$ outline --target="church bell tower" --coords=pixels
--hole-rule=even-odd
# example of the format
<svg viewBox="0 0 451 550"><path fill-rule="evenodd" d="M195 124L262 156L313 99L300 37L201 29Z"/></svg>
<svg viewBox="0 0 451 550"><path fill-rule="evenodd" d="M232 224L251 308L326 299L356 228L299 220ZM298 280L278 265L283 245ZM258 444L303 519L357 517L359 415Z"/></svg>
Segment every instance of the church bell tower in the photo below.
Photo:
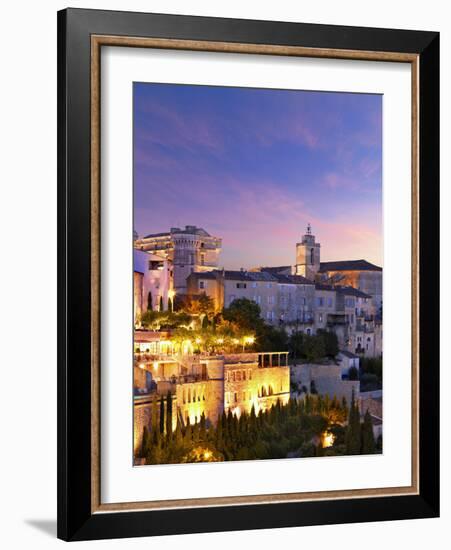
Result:
<svg viewBox="0 0 451 550"><path fill-rule="evenodd" d="M315 243L315 237L312 233L310 223L308 223L306 232L302 237L301 242L296 244L296 264L295 271L296 275L300 275L307 278L307 279L314 280L316 275L320 268L320 243Z"/></svg>

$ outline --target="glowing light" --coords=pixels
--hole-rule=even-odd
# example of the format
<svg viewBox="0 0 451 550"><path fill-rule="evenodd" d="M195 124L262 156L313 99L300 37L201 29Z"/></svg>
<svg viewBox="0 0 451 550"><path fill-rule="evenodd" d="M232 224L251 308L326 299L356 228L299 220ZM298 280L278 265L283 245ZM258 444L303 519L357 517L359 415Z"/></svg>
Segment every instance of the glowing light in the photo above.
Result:
<svg viewBox="0 0 451 550"><path fill-rule="evenodd" d="M208 461L212 456L212 455L211 451L207 450L204 453L204 459Z"/></svg>
<svg viewBox="0 0 451 550"><path fill-rule="evenodd" d="M248 336L244 338L244 342L251 345L255 342L255 338L252 336Z"/></svg>
<svg viewBox="0 0 451 550"><path fill-rule="evenodd" d="M218 338L217 341L218 344L222 344L224 343L224 339L222 338Z"/></svg>
<svg viewBox="0 0 451 550"><path fill-rule="evenodd" d="M233 341L234 344L239 344L239 340L236 338L234 338Z"/></svg>
<svg viewBox="0 0 451 550"><path fill-rule="evenodd" d="M195 341L196 344L201 344L202 342L203 341L199 338L196 338Z"/></svg>
<svg viewBox="0 0 451 550"><path fill-rule="evenodd" d="M156 370L158 369L159 364L156 360L153 364L153 369Z"/></svg>
<svg viewBox="0 0 451 550"><path fill-rule="evenodd" d="M324 432L323 435L323 447L326 448L326 447L330 447L334 444L335 438L335 437L332 433L328 432Z"/></svg>
<svg viewBox="0 0 451 550"><path fill-rule="evenodd" d="M174 297L176 293L175 291L171 289L171 290L168 291L168 297L172 300Z"/></svg>
<svg viewBox="0 0 451 550"><path fill-rule="evenodd" d="M139 363L139 368L141 369L145 369L145 364L141 363L140 365Z"/></svg>

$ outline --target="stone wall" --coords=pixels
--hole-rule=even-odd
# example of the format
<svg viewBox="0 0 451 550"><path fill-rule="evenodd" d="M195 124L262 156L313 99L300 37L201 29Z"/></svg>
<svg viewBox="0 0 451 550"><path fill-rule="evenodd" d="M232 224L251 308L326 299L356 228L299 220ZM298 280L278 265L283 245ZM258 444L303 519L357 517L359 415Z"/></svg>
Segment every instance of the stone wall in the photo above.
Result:
<svg viewBox="0 0 451 550"><path fill-rule="evenodd" d="M290 393L290 371L289 367L259 367L257 362L252 363L247 363L225 364L225 395L224 406L227 413L229 410L238 415L242 412L250 413L253 405L257 414L260 409L265 410L275 404L278 399L284 404L288 402Z"/></svg>
<svg viewBox="0 0 451 550"><path fill-rule="evenodd" d="M341 366L333 364L329 365L315 364L303 364L291 367L291 377L293 381L310 390L311 381L314 381L317 392L322 395L329 395L330 399L335 396L339 399L345 397L348 403L350 402L353 390L355 398L358 401L360 392L360 382L356 381L342 380L341 375Z"/></svg>

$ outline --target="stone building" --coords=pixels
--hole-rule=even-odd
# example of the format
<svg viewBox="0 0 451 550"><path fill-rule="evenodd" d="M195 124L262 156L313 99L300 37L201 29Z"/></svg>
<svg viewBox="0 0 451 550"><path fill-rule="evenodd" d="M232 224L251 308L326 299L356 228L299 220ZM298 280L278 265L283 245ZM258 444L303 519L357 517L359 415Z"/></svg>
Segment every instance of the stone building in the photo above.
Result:
<svg viewBox="0 0 451 550"><path fill-rule="evenodd" d="M309 392L314 384L315 391L324 396L327 395L332 399L335 397L340 400L344 397L349 404L353 393L356 400L359 400L360 392L360 382L346 379L342 375L342 366L334 364L317 364L314 363L291 366L291 380L300 387L306 388Z"/></svg>
<svg viewBox="0 0 451 550"><path fill-rule="evenodd" d="M140 448L144 426L151 430L153 414L159 414L161 400L168 396L168 392L172 397L172 429L175 430L178 420L182 425L198 423L203 413L208 423L216 424L221 413L230 411L238 416L243 412L250 412L253 406L257 415L260 410L265 410L276 404L278 399L283 405L288 402L290 394L290 371L287 352L271 353L240 353L217 355L213 356L193 353L191 348L178 349L174 347L169 334L149 331L135 331L134 358L134 447L136 452Z"/></svg>
<svg viewBox="0 0 451 550"><path fill-rule="evenodd" d="M301 242L296 244L296 263L294 268L294 272L296 275L300 275L309 279L314 280L320 268L320 244L315 241L315 237L312 233L310 224L308 224L306 232L302 237Z"/></svg>
<svg viewBox="0 0 451 550"><path fill-rule="evenodd" d="M173 273L171 263L162 257L157 255L134 249L133 251L134 271L134 323L137 324L142 313L150 309L158 311L161 310L166 310L171 307L170 300L172 300L173 284Z"/></svg>
<svg viewBox="0 0 451 550"><path fill-rule="evenodd" d="M260 308L262 318L269 324L290 326L296 324L300 326L311 326L313 322L314 299L315 285L304 277L294 275L272 274L266 271L240 271L221 270L208 273L194 273L189 276L187 282L187 290L189 295L197 295L204 293L212 298L215 304L215 308L218 312L224 307L229 307L234 300L244 298L254 301Z"/></svg>
<svg viewBox="0 0 451 550"><path fill-rule="evenodd" d="M382 268L364 260L321 262L318 273L321 281L331 284L337 284L343 286L351 286L362 291L371 296L377 309L381 308L382 302Z"/></svg>
<svg viewBox="0 0 451 550"><path fill-rule="evenodd" d="M192 272L208 272L218 267L218 260L222 244L221 239L213 236L203 229L192 225L188 225L183 229L174 227L168 232L150 234L134 241L135 248L156 254L171 262L173 269L174 290L178 293L186 294L186 279Z"/></svg>

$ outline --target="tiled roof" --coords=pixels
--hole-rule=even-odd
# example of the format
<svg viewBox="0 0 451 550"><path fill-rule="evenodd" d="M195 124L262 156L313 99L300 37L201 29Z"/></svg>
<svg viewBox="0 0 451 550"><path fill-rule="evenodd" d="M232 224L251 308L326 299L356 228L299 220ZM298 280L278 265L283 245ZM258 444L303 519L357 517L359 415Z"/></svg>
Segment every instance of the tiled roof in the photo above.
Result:
<svg viewBox="0 0 451 550"><path fill-rule="evenodd" d="M339 293L349 296L352 296L366 298L371 298L371 296L360 290L350 286L337 286L336 289Z"/></svg>
<svg viewBox="0 0 451 550"><path fill-rule="evenodd" d="M333 271L382 271L382 268L362 259L358 260L341 261L321 262L320 265L320 272Z"/></svg>
<svg viewBox="0 0 451 550"><path fill-rule="evenodd" d="M249 274L245 271L237 270L226 270L222 273L224 273L224 278L227 280L231 280L248 281L253 280L247 275Z"/></svg>
<svg viewBox="0 0 451 550"><path fill-rule="evenodd" d="M203 279L216 279L217 277L218 271L210 271L206 272L194 272L189 275L188 278Z"/></svg>
<svg viewBox="0 0 451 550"><path fill-rule="evenodd" d="M263 271L275 274L279 273L286 270L291 269L291 266L287 265L289 266L285 266L265 267L259 267L260 271Z"/></svg>
<svg viewBox="0 0 451 550"><path fill-rule="evenodd" d="M318 290L331 291L335 291L338 289L332 285L320 283L315 283L315 289Z"/></svg>
<svg viewBox="0 0 451 550"><path fill-rule="evenodd" d="M308 279L302 276L298 275L287 275L279 273L275 273L274 276L280 284L296 284L309 285L313 285L314 283Z"/></svg>

